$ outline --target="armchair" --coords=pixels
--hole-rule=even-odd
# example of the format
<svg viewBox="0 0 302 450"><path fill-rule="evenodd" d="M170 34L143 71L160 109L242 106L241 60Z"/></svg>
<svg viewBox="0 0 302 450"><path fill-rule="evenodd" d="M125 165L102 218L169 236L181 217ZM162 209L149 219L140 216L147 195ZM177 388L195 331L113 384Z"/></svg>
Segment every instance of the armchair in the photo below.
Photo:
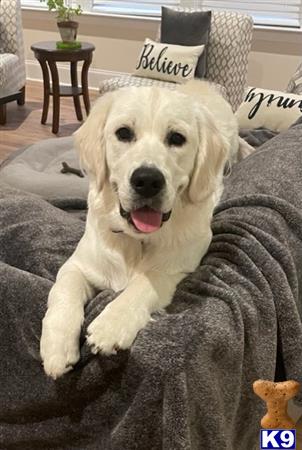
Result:
<svg viewBox="0 0 302 450"><path fill-rule="evenodd" d="M227 98L235 111L242 101L246 84L248 57L251 47L253 26L253 22L250 16L234 12L220 11L222 12L213 11L212 16L211 30L209 37L207 62L206 79L223 87ZM122 87L130 85L138 86L155 85L163 86L174 89L177 84L164 81L155 80L131 75L108 79L101 83L100 90L101 94ZM180 8L176 8L180 11L196 11L199 9Z"/></svg>
<svg viewBox="0 0 302 450"><path fill-rule="evenodd" d="M0 124L5 124L6 120L6 103L16 100L19 105L25 104L25 79L26 81L23 38L20 0L0 0Z"/></svg>

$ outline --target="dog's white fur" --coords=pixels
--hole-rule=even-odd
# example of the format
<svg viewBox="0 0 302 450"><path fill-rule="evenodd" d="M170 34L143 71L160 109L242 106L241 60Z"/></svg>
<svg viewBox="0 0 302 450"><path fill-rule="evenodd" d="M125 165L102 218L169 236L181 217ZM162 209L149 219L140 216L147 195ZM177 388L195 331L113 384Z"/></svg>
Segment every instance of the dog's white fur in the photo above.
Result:
<svg viewBox="0 0 302 450"><path fill-rule="evenodd" d="M220 196L222 188L223 169L227 159L233 158L239 148L237 124L229 104L206 82L192 82L176 91L152 87L127 88L104 95L95 105L85 123L74 135L82 164L90 176L89 207L85 232L74 253L59 270L56 281L49 294L48 309L43 321L41 344L41 355L46 373L55 379L72 368L79 358L79 336L84 317L84 304L100 289L111 288L115 291L122 291L89 326L87 339L94 352L101 352L108 355L130 347L139 331L149 322L152 313L165 307L170 303L176 287L183 277L194 270L207 250L212 236L210 226L214 207ZM129 180L133 171L142 165L159 167L167 182L160 209L164 212L172 210L171 218L158 230L150 234L138 233L119 213L119 201L126 210L131 209L133 200ZM115 133L120 126L128 126L134 129L136 139L132 142L119 142ZM166 135L172 130L182 133L186 138L186 143L180 147L167 146Z"/></svg>

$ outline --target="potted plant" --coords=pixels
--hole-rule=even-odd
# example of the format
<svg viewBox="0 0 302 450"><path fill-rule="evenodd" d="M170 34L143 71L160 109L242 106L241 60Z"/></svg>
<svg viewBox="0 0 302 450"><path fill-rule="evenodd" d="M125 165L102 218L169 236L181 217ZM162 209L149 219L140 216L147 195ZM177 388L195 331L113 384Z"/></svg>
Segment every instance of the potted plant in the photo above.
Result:
<svg viewBox="0 0 302 450"><path fill-rule="evenodd" d="M72 44L76 43L77 32L78 26L78 22L73 20L74 16L79 16L83 12L80 5L73 7L69 5L70 1L58 0L39 0L46 3L48 7L49 11L56 11L57 15L57 24L59 29L63 44Z"/></svg>

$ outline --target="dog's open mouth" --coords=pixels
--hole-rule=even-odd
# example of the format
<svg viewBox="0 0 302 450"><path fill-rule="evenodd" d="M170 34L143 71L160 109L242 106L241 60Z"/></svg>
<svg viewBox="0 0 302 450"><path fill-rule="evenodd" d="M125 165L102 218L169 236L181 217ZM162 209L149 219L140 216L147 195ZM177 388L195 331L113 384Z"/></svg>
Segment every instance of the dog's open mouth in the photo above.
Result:
<svg viewBox="0 0 302 450"><path fill-rule="evenodd" d="M151 233L158 230L162 226L163 222L167 221L170 217L171 211L164 213L147 206L142 207L128 212L120 205L120 212L121 216L127 220L136 230L142 233Z"/></svg>

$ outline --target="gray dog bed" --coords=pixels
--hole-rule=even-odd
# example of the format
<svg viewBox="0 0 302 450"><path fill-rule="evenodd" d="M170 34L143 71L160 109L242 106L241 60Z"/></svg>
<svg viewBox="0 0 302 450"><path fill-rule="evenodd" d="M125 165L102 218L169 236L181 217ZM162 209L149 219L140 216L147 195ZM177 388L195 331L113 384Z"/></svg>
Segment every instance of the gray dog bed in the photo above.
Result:
<svg viewBox="0 0 302 450"><path fill-rule="evenodd" d="M4 182L13 187L28 192L40 195L45 199L55 202L57 206L64 199L77 199L77 201L86 201L88 192L88 180L70 173L66 174L61 174L62 164L63 160L71 167L79 169L80 167L77 153L74 148L73 136L68 137L56 138L44 140L15 152L6 160L0 166L0 181ZM256 148L277 134L266 129L260 128L256 130L241 130L240 136L248 142L248 143Z"/></svg>
<svg viewBox="0 0 302 450"><path fill-rule="evenodd" d="M66 174L61 174L62 164L63 160L71 167L79 169L80 167L77 153L74 148L73 136L70 137L54 138L41 141L15 152L0 165L0 181L20 190L40 195L45 199L50 201L57 206L62 207L62 201L66 204L66 199L70 200L75 199L74 205L75 209L79 209L79 204L87 200L88 188L88 179L70 173ZM256 148L277 134L266 129L260 128L256 130L241 130L240 136L248 142L248 143Z"/></svg>
<svg viewBox="0 0 302 450"><path fill-rule="evenodd" d="M70 166L79 169L79 163L77 155L73 145L73 136L61 138L54 138L41 141L16 152L3 163L0 167L0 180L18 189L40 195L47 199L75 198L86 200L88 191L88 182L87 178L81 178L78 176L70 173L66 174L61 173L63 160Z"/></svg>

